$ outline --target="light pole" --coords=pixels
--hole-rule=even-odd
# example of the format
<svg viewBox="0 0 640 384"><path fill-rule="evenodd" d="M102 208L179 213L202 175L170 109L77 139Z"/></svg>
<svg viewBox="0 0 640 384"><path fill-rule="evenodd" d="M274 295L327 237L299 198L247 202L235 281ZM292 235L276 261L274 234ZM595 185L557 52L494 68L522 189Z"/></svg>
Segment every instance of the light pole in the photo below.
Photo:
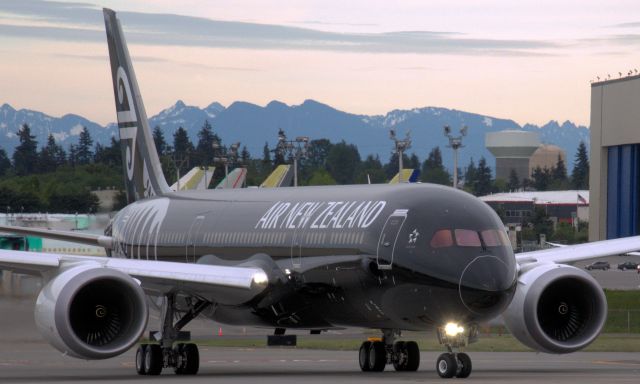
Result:
<svg viewBox="0 0 640 384"><path fill-rule="evenodd" d="M454 166L453 187L457 189L458 175L458 148L464 147L462 143L462 138L466 135L468 130L467 126L463 126L460 130L458 136L453 136L451 133L451 128L447 125L445 125L443 130L444 134L449 140L449 145L446 147L452 148L454 153Z"/></svg>
<svg viewBox="0 0 640 384"><path fill-rule="evenodd" d="M398 157L399 167L398 180L398 184L403 182L402 178L403 166L403 155L405 151L411 147L410 132L407 132L404 140L400 140L397 138L395 130L391 128L390 133L390 139L394 141L394 149L391 154L396 154Z"/></svg>
<svg viewBox="0 0 640 384"><path fill-rule="evenodd" d="M224 151L218 140L214 140L212 144L214 151L215 155L214 159L214 163L220 163L224 165L225 173L225 189L229 189L228 170L229 163L235 163L237 159L238 154L238 150L240 146L240 142L232 143L228 150Z"/></svg>
<svg viewBox="0 0 640 384"><path fill-rule="evenodd" d="M173 164L176 169L177 179L177 191L180 191L180 180L181 176L180 171L181 167L186 163L188 167L189 157L188 155L184 156L174 154L172 157Z"/></svg>
<svg viewBox="0 0 640 384"><path fill-rule="evenodd" d="M296 137L295 140L287 140L286 134L281 128L278 133L278 143L276 149L283 157L288 157L293 162L294 170L294 187L298 187L298 173L297 171L299 159L307 157L307 153L309 142L309 137L303 136Z"/></svg>

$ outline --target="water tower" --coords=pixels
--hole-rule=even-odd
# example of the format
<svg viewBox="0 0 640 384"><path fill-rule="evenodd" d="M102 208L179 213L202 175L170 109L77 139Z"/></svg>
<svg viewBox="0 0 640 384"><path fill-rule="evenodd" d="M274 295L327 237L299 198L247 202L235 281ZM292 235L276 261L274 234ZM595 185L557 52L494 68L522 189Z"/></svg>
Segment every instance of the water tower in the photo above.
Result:
<svg viewBox="0 0 640 384"><path fill-rule="evenodd" d="M500 179L508 180L512 169L516 171L519 181L529 177L529 161L531 156L540 145L539 135L535 132L531 132L515 130L507 130L503 131L486 133L485 138L485 143L486 147L496 158L496 179Z"/></svg>

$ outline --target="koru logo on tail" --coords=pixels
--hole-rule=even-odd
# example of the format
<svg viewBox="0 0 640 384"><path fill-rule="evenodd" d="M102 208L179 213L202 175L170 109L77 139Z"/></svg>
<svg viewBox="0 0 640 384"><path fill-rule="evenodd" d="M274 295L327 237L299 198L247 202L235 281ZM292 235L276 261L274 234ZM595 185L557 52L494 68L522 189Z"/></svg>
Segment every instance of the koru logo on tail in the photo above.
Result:
<svg viewBox="0 0 640 384"><path fill-rule="evenodd" d="M137 115L133 103L133 98L128 77L125 71L122 67L118 67L116 79L117 89L117 98L119 105L117 114L120 138L121 141L126 140L126 159L127 176L129 181L133 180L134 167L135 163L135 155L134 151L136 143L137 125Z"/></svg>

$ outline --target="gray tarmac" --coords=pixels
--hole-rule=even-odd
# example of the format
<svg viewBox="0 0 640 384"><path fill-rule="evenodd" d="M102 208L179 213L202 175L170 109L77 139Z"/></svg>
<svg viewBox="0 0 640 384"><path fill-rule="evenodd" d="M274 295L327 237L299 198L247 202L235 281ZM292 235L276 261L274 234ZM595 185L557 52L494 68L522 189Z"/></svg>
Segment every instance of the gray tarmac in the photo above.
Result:
<svg viewBox="0 0 640 384"><path fill-rule="evenodd" d="M356 351L325 351L288 348L262 348L252 349L230 348L201 348L201 367L199 375L191 377L175 376L170 370L157 377L139 376L135 374L133 362L134 355L132 351L110 360L86 362L62 356L43 343L0 343L0 383L80 383L89 382L112 383L141 383L152 382L175 383L264 383L365 383L378 382L393 383L422 382L442 382L435 372L435 363L438 353L430 352L422 354L421 365L419 372L395 372L388 366L387 371L380 373L365 373L358 371ZM492 383L501 382L538 383L545 380L554 383L637 383L640 377L640 353L579 353L563 356L556 356L531 353L487 353L471 353L474 366L473 374L466 381Z"/></svg>
<svg viewBox="0 0 640 384"><path fill-rule="evenodd" d="M435 363L439 352L422 352L420 370L416 372L395 372L390 365L383 373L360 373L356 351L328 351L291 348L236 348L200 347L201 367L199 375L192 377L176 376L168 369L159 377L137 376L134 367L134 350L112 359L101 361L83 361L62 355L45 342L36 330L33 318L34 298L13 299L0 296L0 383L143 383L152 382L175 383L322 383L360 383L383 382L387 383L442 382L435 372ZM555 383L638 383L640 379L640 353L578 353L560 356L524 352L510 353L477 352L471 353L474 369L471 377L467 381L480 383L513 382L538 384L544 380ZM197 320L190 327L197 339L216 337L219 325ZM252 336L257 334L266 335L270 330L223 326L224 337L237 337L245 333ZM341 331L350 338L359 333L364 340L365 336L359 328ZM317 337L341 337L339 333ZM151 317L151 324L158 319Z"/></svg>

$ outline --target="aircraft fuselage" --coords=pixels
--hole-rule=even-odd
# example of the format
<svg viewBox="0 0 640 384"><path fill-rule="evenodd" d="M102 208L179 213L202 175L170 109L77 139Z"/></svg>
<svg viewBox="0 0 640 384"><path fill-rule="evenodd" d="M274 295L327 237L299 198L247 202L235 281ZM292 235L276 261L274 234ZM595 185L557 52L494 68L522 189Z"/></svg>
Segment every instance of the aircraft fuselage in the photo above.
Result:
<svg viewBox="0 0 640 384"><path fill-rule="evenodd" d="M481 321L499 315L509 303L515 289L516 261L500 220L490 207L469 194L446 187L428 184L411 185L374 185L178 192L174 194L140 200L128 206L117 214L108 231L115 241L111 256L192 263L232 265L258 263L270 270L272 285L263 296L241 307L220 305L210 316L227 323L291 328L327 328L341 326L422 330L454 320L465 323Z"/></svg>

